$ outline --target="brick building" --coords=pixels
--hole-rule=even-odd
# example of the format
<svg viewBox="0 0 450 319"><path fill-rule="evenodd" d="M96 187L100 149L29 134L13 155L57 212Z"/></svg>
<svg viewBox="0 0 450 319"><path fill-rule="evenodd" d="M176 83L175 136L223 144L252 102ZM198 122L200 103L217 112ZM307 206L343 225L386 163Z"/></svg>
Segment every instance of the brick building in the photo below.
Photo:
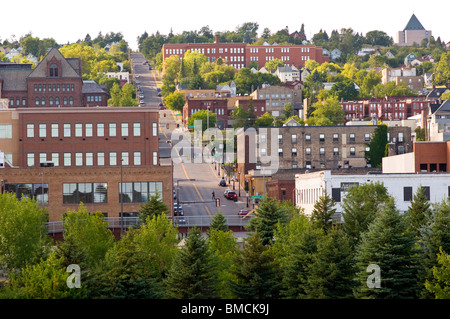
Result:
<svg viewBox="0 0 450 319"><path fill-rule="evenodd" d="M163 166L159 164L158 137L158 111L147 108L111 108L101 107L85 108L81 107L65 108L39 107L41 108L12 108L0 110L0 122L4 127L0 127L10 133L0 136L0 150L7 155L8 163L0 170L5 190L17 193L19 197L36 197L37 201L48 208L51 221L58 221L61 215L69 209L77 209L79 202L83 202L90 211L98 210L109 217L119 217L122 211L120 197L123 201L123 216L136 216L140 206L148 197L158 191L168 207L172 207L172 166ZM120 187L121 167L123 171L123 188ZM119 195L122 188L124 195Z"/></svg>
<svg viewBox="0 0 450 319"><path fill-rule="evenodd" d="M297 115L299 110L302 108L302 89L294 89L289 87L283 86L271 86L267 85L257 89L250 95L255 99L263 100L265 101L266 111L268 111L275 117L280 117L284 116L283 111L285 105L289 103L293 105L295 111Z"/></svg>
<svg viewBox="0 0 450 319"><path fill-rule="evenodd" d="M370 142L371 137L377 125L366 125L356 126L312 126L278 127L277 136L272 136L272 132L277 131L267 128L257 128L253 131L248 129L239 133L237 137L238 164L238 170L246 174L251 170L258 170L270 165L262 163L262 155L270 156L271 149L277 153L272 155L278 157L278 169L318 169L363 168L369 166L365 158L366 144ZM410 127L388 127L388 139L390 143L390 155L412 152L411 133ZM257 141L256 147L248 146Z"/></svg>
<svg viewBox="0 0 450 319"><path fill-rule="evenodd" d="M86 106L107 106L108 93L105 88L94 83L83 83L81 66L81 62L79 58L65 58L58 49L52 47L38 65L33 70L30 64L0 63L0 98L5 98L9 100L9 107L33 107ZM92 93L95 88L95 94Z"/></svg>
<svg viewBox="0 0 450 319"><path fill-rule="evenodd" d="M292 65L298 68L303 67L305 62L309 60L314 60L320 63L329 62L329 57L323 55L322 47L318 47L313 45L248 45L245 43L220 43L217 35L214 43L195 43L173 44L164 44L162 49L163 61L172 55L176 55L183 57L187 50L201 53L207 57L209 62L214 62L221 58L227 65L231 65L236 69L247 67L253 62L257 63L259 68L263 67L267 62L273 59L279 59L284 61L286 65Z"/></svg>

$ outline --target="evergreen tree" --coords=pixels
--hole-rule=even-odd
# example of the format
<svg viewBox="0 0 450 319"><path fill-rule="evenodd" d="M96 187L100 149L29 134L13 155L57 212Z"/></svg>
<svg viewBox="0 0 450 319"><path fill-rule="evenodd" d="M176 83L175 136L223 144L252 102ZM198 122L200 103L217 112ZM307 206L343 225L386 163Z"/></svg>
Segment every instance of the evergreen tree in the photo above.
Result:
<svg viewBox="0 0 450 319"><path fill-rule="evenodd" d="M314 208L311 215L311 219L314 225L322 230L326 233L331 228L332 224L332 215L336 212L336 208L332 208L336 205L334 201L325 191L325 194L319 198L319 200L314 204Z"/></svg>
<svg viewBox="0 0 450 319"><path fill-rule="evenodd" d="M391 299L407 299L415 297L417 290L417 262L414 236L408 231L404 216L400 215L395 206L394 199L390 198L382 210L369 227L368 231L362 235L361 242L357 249L356 259L357 261L357 274L356 279L358 283L358 287L354 290L355 297L362 298ZM381 288L369 288L367 267L372 264L380 266Z"/></svg>
<svg viewBox="0 0 450 319"><path fill-rule="evenodd" d="M343 201L343 217L344 221L343 226L344 230L349 237L352 246L356 246L360 239L362 233L366 231L369 225L374 219L377 213L389 198L387 190L382 183L376 182L370 182L350 188L347 193Z"/></svg>
<svg viewBox="0 0 450 319"><path fill-rule="evenodd" d="M156 194L152 195L148 198L147 202L141 205L139 212L139 216L142 223L143 222L148 218L152 219L154 215L155 216L158 216L162 214L168 214L169 210L167 206L161 198L159 193L157 190Z"/></svg>
<svg viewBox="0 0 450 319"><path fill-rule="evenodd" d="M275 259L268 249L268 247L263 245L261 239L257 234L253 234L246 242L241 253L236 258L231 272L237 279L229 282L230 291L239 299L264 299L275 298L278 296L280 287L280 275L275 263Z"/></svg>
<svg viewBox="0 0 450 319"><path fill-rule="evenodd" d="M343 231L333 227L322 240L318 242L317 252L312 255L312 262L309 266L309 274L305 290L308 298L319 299L317 298L344 299L353 297L353 290L355 286L354 276L355 274L354 255L348 239Z"/></svg>
<svg viewBox="0 0 450 319"><path fill-rule="evenodd" d="M285 223L287 222L288 218L286 211L280 206L276 199L266 196L260 203L256 211L257 218L251 219L248 225L248 230L256 232L261 240L263 245L270 245L273 241L275 227L278 222Z"/></svg>
<svg viewBox="0 0 450 319"><path fill-rule="evenodd" d="M441 249L437 257L438 266L433 267L433 282L426 281L425 286L427 290L431 293L433 293L436 299L450 299L450 255L446 253Z"/></svg>
<svg viewBox="0 0 450 319"><path fill-rule="evenodd" d="M429 291L424 289L423 285L427 280L431 286L435 284L435 279L433 275L433 268L438 266L437 256L441 249L443 253L450 253L450 198L446 198L448 199L434 206L429 217L427 217L427 223L419 229L420 238L419 243L421 250L421 265L419 273L419 284L421 285L420 298L431 298L432 296Z"/></svg>
<svg viewBox="0 0 450 319"><path fill-rule="evenodd" d="M183 299L204 299L217 297L216 284L216 272L215 274L216 263L199 228L195 227L189 231L184 247L182 247L175 259L169 272L166 281L166 294L168 298Z"/></svg>
<svg viewBox="0 0 450 319"><path fill-rule="evenodd" d="M425 188L419 187L406 213L407 219L409 224L409 228L417 237L419 230L426 222L431 213L430 204L425 194Z"/></svg>
<svg viewBox="0 0 450 319"><path fill-rule="evenodd" d="M228 228L227 221L224 215L219 211L212 219L210 225L210 230L224 231L224 232L228 231Z"/></svg>
<svg viewBox="0 0 450 319"><path fill-rule="evenodd" d="M382 163L382 159L385 155L385 148L388 143L387 138L387 125L380 125L375 129L372 137L370 142L365 144L369 147L369 151L365 151L365 157L366 161L370 163L372 167L381 167Z"/></svg>

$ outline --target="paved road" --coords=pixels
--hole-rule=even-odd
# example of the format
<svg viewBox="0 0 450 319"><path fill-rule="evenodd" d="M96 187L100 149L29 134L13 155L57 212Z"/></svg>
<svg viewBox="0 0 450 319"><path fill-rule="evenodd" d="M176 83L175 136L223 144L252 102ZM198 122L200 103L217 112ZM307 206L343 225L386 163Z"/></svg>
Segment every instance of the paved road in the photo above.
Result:
<svg viewBox="0 0 450 319"><path fill-rule="evenodd" d="M177 147L178 141L172 141L172 133L176 130L182 130L181 120L181 116L177 116L177 112L173 112L169 110L159 110L160 116L159 123L160 127L159 146L160 159L161 165L172 165L172 158L189 157L191 163L184 162L180 164L174 163L174 189L178 188L178 201L182 204L185 216L213 216L220 210L222 214L236 216L240 209L247 209L246 192L241 188L240 193L241 197L235 202L231 200L227 200L223 195L224 190L227 188L233 189L233 184L223 187L218 186L221 176L214 164L204 163L193 163L193 151L189 154L183 154L183 150ZM147 68L149 66L142 64L145 60L142 54L132 54L133 68L138 77L141 87L144 92L144 103L143 107L149 107L160 108L159 103L163 101L157 94L156 88L158 84L155 78L155 74ZM220 207L216 207L216 201L212 199L212 192L215 192L215 197L220 199ZM239 194L238 184L236 181L235 186L235 192ZM176 148L172 152L172 145Z"/></svg>

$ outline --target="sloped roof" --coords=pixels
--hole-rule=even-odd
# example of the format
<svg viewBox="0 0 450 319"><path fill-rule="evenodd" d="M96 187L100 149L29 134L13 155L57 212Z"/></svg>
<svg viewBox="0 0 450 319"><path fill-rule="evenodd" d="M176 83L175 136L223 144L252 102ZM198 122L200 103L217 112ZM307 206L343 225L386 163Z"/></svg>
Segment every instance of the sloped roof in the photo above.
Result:
<svg viewBox="0 0 450 319"><path fill-rule="evenodd" d="M445 100L436 111L437 112L441 112L450 113L450 100Z"/></svg>
<svg viewBox="0 0 450 319"><path fill-rule="evenodd" d="M3 91L27 91L27 84L26 80L28 76L32 71L31 69L27 69L23 68L24 69L10 69L0 70L0 77L3 81Z"/></svg>
<svg viewBox="0 0 450 319"><path fill-rule="evenodd" d="M83 94L94 93L106 93L104 86L98 84L94 81L83 81L82 92Z"/></svg>
<svg viewBox="0 0 450 319"><path fill-rule="evenodd" d="M413 14L409 21L404 30L426 30L420 22L415 15L416 14Z"/></svg>
<svg viewBox="0 0 450 319"><path fill-rule="evenodd" d="M57 48L51 48L42 60L30 74L29 76L30 78L39 77L46 77L46 71L47 65L46 61L50 60L54 57L61 62L61 68L60 77L65 78L76 78L81 77L73 67L61 53Z"/></svg>

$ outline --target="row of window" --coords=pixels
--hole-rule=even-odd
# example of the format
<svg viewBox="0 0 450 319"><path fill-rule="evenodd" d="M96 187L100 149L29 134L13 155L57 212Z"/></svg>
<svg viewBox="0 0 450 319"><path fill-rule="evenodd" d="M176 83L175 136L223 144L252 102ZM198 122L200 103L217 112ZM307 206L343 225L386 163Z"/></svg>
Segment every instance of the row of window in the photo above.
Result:
<svg viewBox="0 0 450 319"><path fill-rule="evenodd" d="M47 88L48 88L48 92L74 92L74 84L47 84L49 85L43 84L34 84L34 92L47 92Z"/></svg>
<svg viewBox="0 0 450 319"><path fill-rule="evenodd" d="M291 137L291 143L295 145L298 141L297 136L297 134L292 134ZM356 140L356 134L354 133L350 133L349 136L349 141L351 142L355 142ZM264 134L260 134L259 137L261 143L265 143L266 141L266 135ZM339 142L339 134L334 132L333 137L333 142ZM326 134L323 133L319 134L319 142L325 142L325 135ZM364 140L365 142L369 142L371 137L370 138L370 133L365 133L364 136ZM311 134L305 134L305 142L311 142ZM283 143L283 135L279 134L278 137L278 143L281 144ZM402 139L403 137L403 133L399 132L399 137L401 133Z"/></svg>
<svg viewBox="0 0 450 319"><path fill-rule="evenodd" d="M87 97L87 102L102 102L102 96L96 95L93 96L89 95Z"/></svg>
<svg viewBox="0 0 450 319"><path fill-rule="evenodd" d="M350 147L349 149L351 157L352 156L356 155L356 149L355 147ZM297 156L297 148L292 148L291 151L291 156L293 157ZM312 148L309 147L305 148L305 155L311 155L311 149ZM338 156L339 154L339 148L333 148L333 154L334 156ZM319 148L319 155L325 155L325 148ZM283 150L284 149L280 148L278 150L278 155L281 157L283 157ZM370 151L370 147L365 147L365 151L368 152ZM265 153L265 148L264 151Z"/></svg>
<svg viewBox="0 0 450 319"><path fill-rule="evenodd" d="M60 97L48 97L48 101L46 97L36 97L35 100L35 105L43 105L43 106L47 105L47 101L48 103L48 105L60 105ZM74 99L71 95L70 97L63 97L62 100L63 101L63 105L73 105L74 103Z"/></svg>
<svg viewBox="0 0 450 319"><path fill-rule="evenodd" d="M274 93L271 94L267 93L264 94L262 93L259 94L259 99L290 99L292 98L292 94L288 93L289 94L280 93L282 94Z"/></svg>
<svg viewBox="0 0 450 319"><path fill-rule="evenodd" d="M75 166L95 166L105 166L107 162L109 166L116 166L120 164L120 160L122 159L122 165L130 165L138 166L142 165L142 156L141 152L96 152L98 153L90 152L80 152L70 153L68 152L62 153L62 159L60 153L55 152L50 154L42 153L37 154L40 164L49 161L53 162L54 166L60 166L61 164L60 160L62 160L62 165L66 167ZM27 167L35 167L36 157L35 153L27 153ZM153 153L152 160L153 165L158 165L158 154L155 150ZM131 157L133 161L131 165L130 161Z"/></svg>
<svg viewBox="0 0 450 319"><path fill-rule="evenodd" d="M24 97L20 98L13 99L15 98L10 98L10 106L25 106L26 104L26 98ZM22 104L20 104L20 101L22 101Z"/></svg>
<svg viewBox="0 0 450 319"><path fill-rule="evenodd" d="M74 129L74 137L102 137L106 136L111 137L117 137L118 124L111 122L106 125L103 123L98 123L95 125L91 123L77 123L73 124L67 123L61 125L57 123L53 123L49 125L42 123L37 125L33 124L27 124L27 138L35 138L35 129L38 128L38 137L43 138L48 137L48 127L50 130L50 137L72 137L72 126ZM123 137L129 137L130 123L122 122L120 125L120 135ZM141 136L141 123L136 122L131 125L132 136L138 137ZM152 136L157 136L158 132L157 123L152 123ZM60 132L60 128L62 128L62 132ZM109 130L106 132L106 127ZM94 133L94 128L96 129Z"/></svg>
<svg viewBox="0 0 450 319"><path fill-rule="evenodd" d="M108 203L108 184L104 182L98 183L63 183L63 204L78 204L81 202L84 204L97 204ZM163 191L162 182L129 182L127 183L119 183L119 202L128 203L144 203L152 196L158 194L159 199L163 200ZM19 200L23 198L35 199L38 204L48 205L49 201L49 188L48 184L28 184L4 184L4 191L14 193Z"/></svg>

